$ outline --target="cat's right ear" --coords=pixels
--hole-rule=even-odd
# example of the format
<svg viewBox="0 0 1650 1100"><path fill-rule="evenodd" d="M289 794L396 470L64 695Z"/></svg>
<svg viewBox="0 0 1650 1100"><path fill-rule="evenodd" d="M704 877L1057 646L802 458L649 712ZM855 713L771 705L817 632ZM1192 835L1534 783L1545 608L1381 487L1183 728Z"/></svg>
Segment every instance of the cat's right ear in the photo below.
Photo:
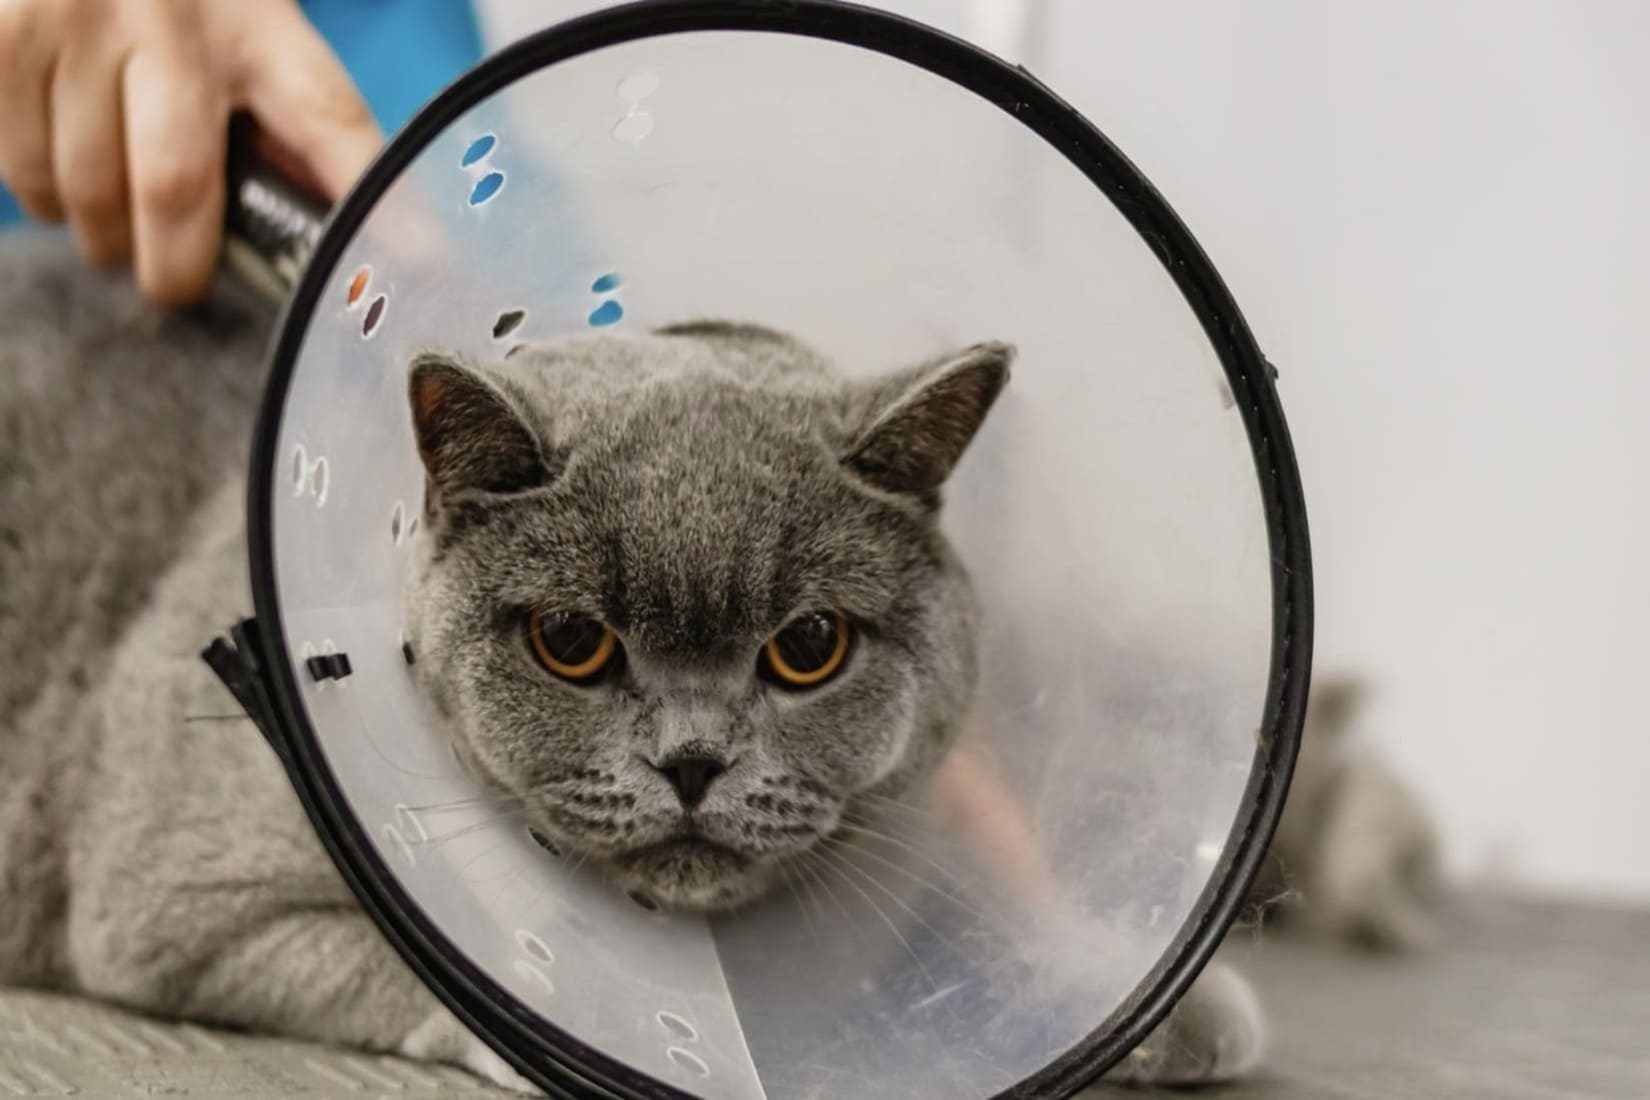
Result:
<svg viewBox="0 0 1650 1100"><path fill-rule="evenodd" d="M436 353L420 353L412 362L409 378L409 398L415 435L421 459L433 485L446 495L472 491L500 494L516 493L544 485L551 475L540 442L507 394L473 370L453 358Z"/></svg>
<svg viewBox="0 0 1650 1100"><path fill-rule="evenodd" d="M1007 382L1016 349L1005 343L984 343L873 382L860 396L860 417L866 421L843 463L862 479L884 491L915 499L930 510L938 507L940 491Z"/></svg>

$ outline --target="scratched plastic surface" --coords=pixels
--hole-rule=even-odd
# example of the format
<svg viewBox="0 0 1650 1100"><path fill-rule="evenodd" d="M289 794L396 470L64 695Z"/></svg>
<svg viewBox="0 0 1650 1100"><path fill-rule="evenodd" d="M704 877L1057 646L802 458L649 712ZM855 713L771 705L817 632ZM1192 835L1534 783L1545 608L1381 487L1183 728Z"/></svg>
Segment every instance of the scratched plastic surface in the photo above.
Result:
<svg viewBox="0 0 1650 1100"><path fill-rule="evenodd" d="M658 1081L705 1098L989 1097L1037 1073L1110 1021L1174 949L1200 896L1223 864L1255 755L1272 639L1269 554L1254 462L1214 352L1160 262L1099 190L1011 114L923 70L853 46L770 34L698 32L612 47L529 74L440 133L383 196L335 269L302 347L280 434L274 525L277 579L292 656L347 651L355 673L342 683L305 687L304 707L354 811L411 897L457 946L532 1013ZM1015 379L955 478L946 518L986 606L983 712L953 766L998 788L1015 843L985 828L980 808L925 791L830 869L741 917L713 922L651 913L536 846L521 826L475 796L412 689L400 652L400 584L422 486L404 405L405 366L413 350L433 345L487 357L515 343L593 327L640 328L702 316L739 317L796 331L855 372L879 371L984 338L1019 344Z"/></svg>

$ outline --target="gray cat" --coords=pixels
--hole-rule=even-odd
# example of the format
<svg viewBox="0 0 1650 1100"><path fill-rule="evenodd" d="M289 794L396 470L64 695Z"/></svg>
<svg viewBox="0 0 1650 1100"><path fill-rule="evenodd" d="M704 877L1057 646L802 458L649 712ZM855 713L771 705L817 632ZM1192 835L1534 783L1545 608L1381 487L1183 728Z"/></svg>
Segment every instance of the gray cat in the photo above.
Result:
<svg viewBox="0 0 1650 1100"><path fill-rule="evenodd" d="M429 485L408 604L415 673L467 767L508 795L562 848L598 861L621 886L687 908L731 907L764 892L787 857L828 837L856 796L898 790L933 765L957 730L975 678L973 593L935 522L943 483L1008 378L1009 349L988 344L866 384L850 384L793 339L752 327L696 323L653 334L529 347L487 367L426 355L410 371L409 404ZM0 982L73 989L150 1011L453 1062L506 1085L520 1079L436 1002L360 911L318 844L274 757L244 722L195 720L233 707L197 654L203 641L249 609L241 512L247 436L261 381L262 314L228 287L206 307L168 318L148 310L118 280L84 272L54 240L13 237L0 245ZM1241 1072L1258 1058L1263 1027L1253 995L1238 975L1214 966L1117 1075L1149 1081L1207 1081ZM1394 911L1413 845L1372 840L1368 896L1347 894L1346 908ZM1299 864L1334 868L1307 825ZM1316 821L1336 819L1336 798L1309 798Z"/></svg>

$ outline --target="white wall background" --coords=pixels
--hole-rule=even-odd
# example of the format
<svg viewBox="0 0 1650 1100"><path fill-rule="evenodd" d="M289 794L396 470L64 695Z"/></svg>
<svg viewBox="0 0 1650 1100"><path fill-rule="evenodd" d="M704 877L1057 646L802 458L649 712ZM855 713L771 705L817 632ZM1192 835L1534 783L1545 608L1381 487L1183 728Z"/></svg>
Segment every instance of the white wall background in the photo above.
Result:
<svg viewBox="0 0 1650 1100"><path fill-rule="evenodd" d="M1650 261L1650 5L1633 0L1412 0L1111 3L1100 0L891 0L883 5L978 39L1031 69L1087 114L1142 167L1204 242L1278 366L1312 511L1318 591L1318 669L1357 671L1375 688L1364 733L1420 792L1440 819L1452 868L1464 878L1576 894L1650 899ZM601 3L482 0L484 23L495 42Z"/></svg>

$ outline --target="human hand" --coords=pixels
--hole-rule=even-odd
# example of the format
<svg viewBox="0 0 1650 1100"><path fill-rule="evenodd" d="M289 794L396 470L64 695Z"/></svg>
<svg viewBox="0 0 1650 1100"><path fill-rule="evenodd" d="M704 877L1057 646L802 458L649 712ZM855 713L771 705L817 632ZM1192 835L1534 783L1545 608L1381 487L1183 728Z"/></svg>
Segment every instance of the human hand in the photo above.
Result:
<svg viewBox="0 0 1650 1100"><path fill-rule="evenodd" d="M968 734L944 757L932 781L936 809L950 828L961 834L998 879L1012 887L1008 892L1038 912L1053 912L1062 909L1062 892L1044 845L1036 838L1028 810L1003 782L999 769L990 761L985 749L984 724L988 721L987 708L977 705L968 720Z"/></svg>
<svg viewBox="0 0 1650 1100"><path fill-rule="evenodd" d="M141 291L160 304L180 304L204 295L216 271L223 227L228 119L232 111L248 111L274 146L275 159L331 202L343 196L378 149L382 138L364 102L341 65L292 0L0 0L0 176L27 212L46 221L68 220L79 250L98 267L133 264Z"/></svg>

